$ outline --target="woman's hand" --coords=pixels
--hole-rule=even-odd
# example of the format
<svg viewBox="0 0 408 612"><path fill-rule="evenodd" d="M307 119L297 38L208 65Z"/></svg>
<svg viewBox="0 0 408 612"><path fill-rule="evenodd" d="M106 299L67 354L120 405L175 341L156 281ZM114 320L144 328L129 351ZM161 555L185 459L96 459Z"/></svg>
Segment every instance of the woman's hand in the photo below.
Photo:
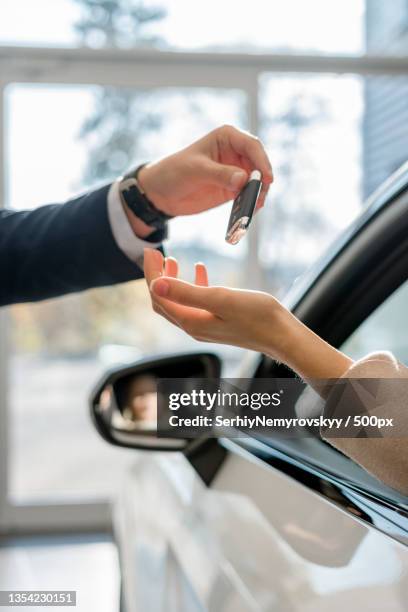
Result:
<svg viewBox="0 0 408 612"><path fill-rule="evenodd" d="M138 179L143 190L156 207L171 216L196 214L235 198L247 181L252 170L257 169L262 173L262 188L257 208L263 206L268 189L273 180L272 168L262 143L254 136L231 126L224 126L214 130L199 140L182 150L161 160L146 166L139 172Z"/></svg>
<svg viewBox="0 0 408 612"><path fill-rule="evenodd" d="M208 286L208 275L205 265L200 263L195 265L195 285L177 279L178 269L177 261L172 258L164 258L158 250L145 249L144 265L145 277L150 289L154 310L197 340L234 345L259 351L273 353L278 359L281 351L281 345L285 343L285 321L290 313L274 298L266 293Z"/></svg>
<svg viewBox="0 0 408 612"><path fill-rule="evenodd" d="M300 321L272 296L266 293L208 286L208 275L204 264L196 264L195 285L177 279L178 271L177 261L172 258L164 258L158 250L145 249L144 267L145 275L150 291L154 310L197 340L233 345L261 352L285 363L306 380L338 378L344 374L353 363L349 358L328 344Z"/></svg>

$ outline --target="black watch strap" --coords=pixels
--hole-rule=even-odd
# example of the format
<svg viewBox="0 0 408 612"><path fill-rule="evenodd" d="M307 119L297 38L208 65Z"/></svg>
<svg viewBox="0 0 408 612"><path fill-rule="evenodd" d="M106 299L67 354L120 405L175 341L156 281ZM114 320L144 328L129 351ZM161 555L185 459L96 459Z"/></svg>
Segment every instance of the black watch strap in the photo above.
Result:
<svg viewBox="0 0 408 612"><path fill-rule="evenodd" d="M136 169L128 173L120 180L119 187L120 195L123 203L127 205L133 213L145 223L150 226L156 228L156 231L148 237L148 241L159 241L155 237L163 235L163 240L167 235L167 221L172 217L157 209L151 201L146 196L138 182L137 177L139 172L145 164L143 164Z"/></svg>

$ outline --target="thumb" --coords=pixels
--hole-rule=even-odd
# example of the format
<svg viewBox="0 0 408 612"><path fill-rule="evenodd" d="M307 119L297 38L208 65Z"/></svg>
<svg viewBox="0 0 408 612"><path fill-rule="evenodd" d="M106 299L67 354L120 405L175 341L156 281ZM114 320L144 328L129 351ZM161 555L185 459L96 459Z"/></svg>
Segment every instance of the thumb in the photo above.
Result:
<svg viewBox="0 0 408 612"><path fill-rule="evenodd" d="M216 295L217 289L201 286L194 285L171 277L161 277L156 279L151 283L150 288L151 292L156 296L183 305L204 309L213 312L216 305Z"/></svg>
<svg viewBox="0 0 408 612"><path fill-rule="evenodd" d="M243 169L237 166L222 164L208 159L203 168L203 177L211 184L216 185L224 189L235 192L240 190L245 184L248 178L247 172Z"/></svg>

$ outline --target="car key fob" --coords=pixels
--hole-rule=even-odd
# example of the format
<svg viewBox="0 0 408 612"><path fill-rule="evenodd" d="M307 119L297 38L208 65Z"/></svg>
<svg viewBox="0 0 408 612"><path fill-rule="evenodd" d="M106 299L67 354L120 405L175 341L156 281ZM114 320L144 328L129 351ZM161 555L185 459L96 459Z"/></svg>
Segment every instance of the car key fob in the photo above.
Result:
<svg viewBox="0 0 408 612"><path fill-rule="evenodd" d="M233 245L238 243L246 233L251 221L261 189L262 181L261 171L253 170L248 181L234 201L233 204L225 238L226 242Z"/></svg>

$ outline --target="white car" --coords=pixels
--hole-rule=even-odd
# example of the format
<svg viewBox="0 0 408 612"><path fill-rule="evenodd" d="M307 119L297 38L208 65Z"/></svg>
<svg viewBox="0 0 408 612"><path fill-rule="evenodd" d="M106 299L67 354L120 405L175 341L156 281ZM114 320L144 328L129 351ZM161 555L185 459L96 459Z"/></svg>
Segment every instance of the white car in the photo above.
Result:
<svg viewBox="0 0 408 612"><path fill-rule="evenodd" d="M120 556L122 579L121 610L128 612L334 612L355 611L402 612L408 610L408 499L377 481L355 463L316 436L290 439L246 435L232 439L202 437L194 440L157 438L149 413L156 378L219 377L222 363L210 353L169 356L135 364L108 373L95 389L91 403L93 420L100 434L110 443L146 451L135 455L135 463L127 475L124 490L115 507L115 534ZM285 300L299 318L334 345L356 358L373 349L390 349L402 360L408 361L408 172L405 166L377 193L364 213ZM283 378L293 376L286 368L261 355L248 362L240 376L251 378ZM130 380L137 381L133 394L142 399L132 413L127 386Z"/></svg>

